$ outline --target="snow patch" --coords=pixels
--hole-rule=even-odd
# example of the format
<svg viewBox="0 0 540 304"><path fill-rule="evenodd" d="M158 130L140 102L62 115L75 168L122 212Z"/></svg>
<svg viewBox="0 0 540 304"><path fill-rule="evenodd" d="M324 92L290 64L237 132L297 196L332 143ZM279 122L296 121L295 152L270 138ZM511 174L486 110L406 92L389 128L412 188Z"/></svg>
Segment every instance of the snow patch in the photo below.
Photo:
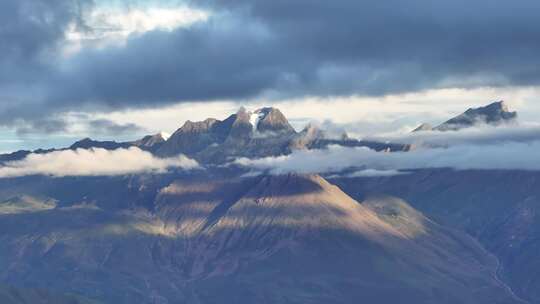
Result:
<svg viewBox="0 0 540 304"><path fill-rule="evenodd" d="M260 120L261 120L265 117L265 113L264 113L261 111L257 110L253 112L250 112L250 118L249 120L253 128L253 133L257 132L257 128Z"/></svg>

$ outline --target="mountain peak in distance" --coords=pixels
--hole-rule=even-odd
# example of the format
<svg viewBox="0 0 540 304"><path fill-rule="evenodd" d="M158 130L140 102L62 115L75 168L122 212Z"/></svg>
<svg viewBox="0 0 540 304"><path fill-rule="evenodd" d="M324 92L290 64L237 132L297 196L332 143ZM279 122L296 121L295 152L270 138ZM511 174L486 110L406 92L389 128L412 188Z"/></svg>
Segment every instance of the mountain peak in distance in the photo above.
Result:
<svg viewBox="0 0 540 304"><path fill-rule="evenodd" d="M463 113L433 128L428 124L423 124L413 130L413 132L424 131L454 131L478 125L486 124L496 126L514 122L517 118L517 112L513 111L509 111L509 107L505 102L501 100L482 107L474 108L470 108Z"/></svg>

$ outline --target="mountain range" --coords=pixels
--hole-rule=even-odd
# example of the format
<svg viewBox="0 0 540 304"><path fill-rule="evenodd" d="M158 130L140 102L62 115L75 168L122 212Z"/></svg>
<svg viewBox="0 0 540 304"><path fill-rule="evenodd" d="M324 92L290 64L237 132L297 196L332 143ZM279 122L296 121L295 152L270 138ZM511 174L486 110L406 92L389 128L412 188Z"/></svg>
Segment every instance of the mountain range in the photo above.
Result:
<svg viewBox="0 0 540 304"><path fill-rule="evenodd" d="M296 150L311 149L324 149L331 145L350 147L364 147L378 151L394 152L399 151L406 152L414 147L410 144L395 142L367 140L360 140L351 138L345 133L338 137L329 136L327 132L311 123L299 132L294 129L278 108L266 107L250 112L243 107L236 113L231 115L222 121L214 118L209 118L198 122L187 121L169 137L165 138L162 133L146 136L140 139L126 142L102 141L85 138L66 148L29 151L23 150L7 154L0 154L0 163L22 159L31 153L43 154L55 151L98 148L113 150L121 148L137 147L143 150L150 152L159 157L169 157L183 154L202 163L213 164L222 164L237 157L258 158L272 156L287 155ZM425 123L416 128L413 132L426 131L454 131L482 124L497 125L512 123L516 121L517 113L509 111L504 101L498 101L483 107L469 109L463 113L435 127Z"/></svg>
<svg viewBox="0 0 540 304"><path fill-rule="evenodd" d="M335 138L311 124L298 133L277 108L263 108L252 112L242 109L223 120L209 119L199 122L187 122L168 138L158 134L129 142L82 140L60 150L101 148L111 150L137 146L159 158L185 154L205 165L205 170L176 171L109 176L63 176L28 175L0 180L0 300L9 303L40 303L37 299L59 303L230 303L540 303L539 206L540 173L535 171L503 170L459 170L426 168L391 176L359 176L291 173L250 175L244 167L224 165L232 159L287 155L297 150L326 149L332 145L369 148L381 152L407 152L412 148L406 144L356 140L345 135ZM448 123L465 127L480 123L502 124L516 119L501 102L486 107L469 110ZM22 151L0 157L4 163L23 158L31 152ZM442 135L457 129L440 129ZM54 150L38 150L33 153L47 153Z"/></svg>
<svg viewBox="0 0 540 304"><path fill-rule="evenodd" d="M344 134L338 138L331 137L323 130L311 124L299 132L294 129L282 113L276 108L266 107L250 112L242 108L236 113L231 115L223 121L212 118L197 122L187 121L166 140L161 133L146 136L138 140L126 142L102 141L86 138L76 142L67 148L29 151L17 151L12 153L0 155L0 163L22 159L31 153L43 154L55 151L97 148L112 150L123 148L136 147L149 152L159 157L169 157L183 154L202 163L213 164L221 164L237 157L257 158L270 156L287 155L295 150L308 149L323 149L331 145L340 145L350 147L365 147L379 151L406 151L410 149L410 145L405 144L353 139Z"/></svg>

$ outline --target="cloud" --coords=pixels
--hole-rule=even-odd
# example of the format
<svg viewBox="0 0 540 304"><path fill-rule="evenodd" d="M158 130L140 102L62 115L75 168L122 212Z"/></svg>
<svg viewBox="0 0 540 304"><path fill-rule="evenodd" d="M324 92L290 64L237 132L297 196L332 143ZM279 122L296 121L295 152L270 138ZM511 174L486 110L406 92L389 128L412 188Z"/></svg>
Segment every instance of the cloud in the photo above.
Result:
<svg viewBox="0 0 540 304"><path fill-rule="evenodd" d="M17 135L22 136L38 133L45 134L52 134L56 133L65 132L68 128L68 124L64 119L60 118L41 118L36 120L28 121L18 121L14 124Z"/></svg>
<svg viewBox="0 0 540 304"><path fill-rule="evenodd" d="M534 86L540 84L540 73L532 63L540 60L540 29L536 12L540 9L540 1L526 0L515 3L483 0L472 2L463 0L440 2L420 0L406 1L344 0L333 2L320 0L278 1L244 0L228 1L214 0L189 2L193 9L212 13L207 18L186 26L164 29L157 27L130 35L124 44L92 48L84 48L68 57L57 51L66 41L65 34L73 24L88 26L83 18L97 8L88 1L40 0L4 0L0 6L0 27L8 29L7 34L0 34L0 48L2 55L0 73L0 117L5 125L17 118L32 120L44 115L78 109L89 111L152 107L187 101L242 100L265 97L278 98L317 96L382 95L451 87L469 88L483 86Z"/></svg>
<svg viewBox="0 0 540 304"><path fill-rule="evenodd" d="M345 175L347 177L368 177L387 176L392 176L396 175L405 174L405 172L396 170L382 170L370 169L366 169L364 170L356 171L352 173Z"/></svg>
<svg viewBox="0 0 540 304"><path fill-rule="evenodd" d="M327 178L339 178L344 177L348 178L363 177L379 177L392 176L404 174L408 174L408 172L396 170L383 170L369 169L366 169L362 170L356 170L351 173L347 173L343 172L341 173L328 175ZM255 172L253 172L252 175L255 175Z"/></svg>
<svg viewBox="0 0 540 304"><path fill-rule="evenodd" d="M8 162L0 167L0 178L24 176L29 175L47 175L56 177L69 176L95 176L118 175L144 173L163 173L173 168L190 169L198 168L197 162L182 155L174 158L156 158L149 153L134 147L126 149L109 150L101 149L92 149L88 150L84 149L57 151L44 154L30 154L24 160Z"/></svg>
<svg viewBox="0 0 540 304"><path fill-rule="evenodd" d="M312 173L338 172L346 169L357 168L358 174L363 175L370 173L397 173L404 170L427 168L452 168L458 170L477 169L540 170L540 164L538 156L540 149L540 141L532 142L509 142L485 145L459 145L446 148L427 148L406 152L394 152L390 153L378 152L365 148L350 148L338 146L332 146L325 150L308 150L296 151L290 155L257 159L238 158L234 163L260 171L268 171L275 173L295 172Z"/></svg>
<svg viewBox="0 0 540 304"><path fill-rule="evenodd" d="M131 134L143 131L144 129L137 125L133 123L124 123L126 124L117 123L111 120L105 119L95 119L87 122L88 127L93 134L103 134L110 135L127 134Z"/></svg>
<svg viewBox="0 0 540 304"><path fill-rule="evenodd" d="M48 135L59 134L61 135L72 132L77 132L94 136L99 135L113 136L118 135L129 135L140 134L147 131L144 128L134 123L127 122L123 123L104 118L92 118L84 114L71 114L63 117L57 117L37 118L34 120L16 120L12 125L15 129L15 133L20 137L28 137L29 135L42 134Z"/></svg>
<svg viewBox="0 0 540 304"><path fill-rule="evenodd" d="M66 44L63 48L67 56L72 55L84 48L102 48L108 46L123 46L130 35L142 33L154 30L158 30L171 31L182 26L187 26L195 22L205 20L208 16L207 12L200 10L196 10L185 7L154 7L150 5L147 7L131 3L114 7L107 6L105 7L96 6L95 9L88 13L85 19L85 29L75 26L70 26L66 34Z"/></svg>
<svg viewBox="0 0 540 304"><path fill-rule="evenodd" d="M0 42L0 52L2 56L0 63L3 67L0 71L0 81L5 82L20 80L26 77L29 81L36 76L44 76L28 74L40 70L40 66L45 66L48 56L54 55L46 51L52 51L55 46L63 41L65 28L70 25L83 26L82 13L92 7L92 0L3 0L0 4ZM12 69L4 69L7 67Z"/></svg>
<svg viewBox="0 0 540 304"><path fill-rule="evenodd" d="M50 104L42 97L52 88L49 83L50 79L56 77L60 63L56 50L64 41L65 29L69 26L84 27L83 12L92 8L92 0L1 0L0 5L0 66L0 125L6 125L18 127L23 119L28 124L33 124L37 127L43 126L47 133L47 125L33 123L37 120L43 120L47 116L52 116L59 110Z"/></svg>
<svg viewBox="0 0 540 304"><path fill-rule="evenodd" d="M429 131L401 133L382 137L372 137L368 139L380 141L388 141L411 144L418 146L434 146L442 147L460 145L493 145L516 142L517 143L524 143L540 141L540 124L536 123L524 123L520 124L511 124L499 126L486 125L486 124L454 131L448 131L444 132L438 131Z"/></svg>

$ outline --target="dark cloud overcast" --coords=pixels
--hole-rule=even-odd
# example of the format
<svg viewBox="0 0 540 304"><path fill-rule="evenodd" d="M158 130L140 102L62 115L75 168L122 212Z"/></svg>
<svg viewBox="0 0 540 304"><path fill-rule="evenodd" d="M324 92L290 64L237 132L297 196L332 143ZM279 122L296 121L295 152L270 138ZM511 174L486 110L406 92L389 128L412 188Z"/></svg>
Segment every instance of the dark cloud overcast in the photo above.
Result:
<svg viewBox="0 0 540 304"><path fill-rule="evenodd" d="M46 65L53 55L47 51L54 53L55 45L63 40L65 30L71 22L80 23L81 17L81 11L88 1L44 0L3 0L0 4L0 50L1 56L0 61L3 66L0 73L2 84L27 80L36 80L34 73L42 69L47 70Z"/></svg>
<svg viewBox="0 0 540 304"><path fill-rule="evenodd" d="M90 10L93 4L92 0L1 0L0 5L0 125L15 125L19 134L36 129L42 129L46 132L64 129L62 121L48 116L55 116L57 110L49 104L47 97L49 91L59 89L54 87L61 84L50 81L59 74L58 66L61 59L58 55L58 49L64 41L65 32L70 24L80 27L85 26L82 18L84 10ZM21 123L21 119L27 119L26 126L20 127Z"/></svg>
<svg viewBox="0 0 540 304"><path fill-rule="evenodd" d="M5 124L16 118L31 119L76 108L89 110L155 106L180 101L284 97L351 95L379 95L435 88L518 85L537 85L540 81L540 70L534 65L540 58L540 22L537 15L540 10L540 2L532 0L506 2L482 0L472 2L461 0L454 1L400 0L376 1L274 0L193 1L189 4L213 12L208 20L168 32L157 30L130 36L126 45L95 49L85 49L68 59L62 59L54 49L63 39L63 34L69 23L81 22L81 11L91 9L91 2L62 0L3 0L0 5L0 50L4 56L0 61L0 118Z"/></svg>

